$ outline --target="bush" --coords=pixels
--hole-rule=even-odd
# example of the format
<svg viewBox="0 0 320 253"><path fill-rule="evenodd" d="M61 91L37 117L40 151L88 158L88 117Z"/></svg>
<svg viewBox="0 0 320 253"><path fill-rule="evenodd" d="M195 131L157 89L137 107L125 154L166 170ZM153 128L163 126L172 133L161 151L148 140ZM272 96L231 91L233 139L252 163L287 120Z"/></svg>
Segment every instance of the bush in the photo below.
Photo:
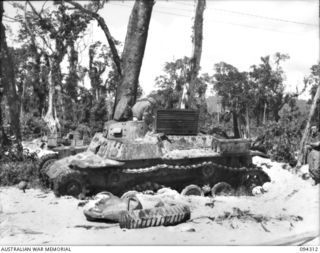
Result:
<svg viewBox="0 0 320 253"><path fill-rule="evenodd" d="M40 184L39 178L38 165L36 161L28 160L30 161L26 161L20 162L22 161L6 162L0 162L0 186L9 186L17 184L21 181L23 180L29 182L31 186L39 186Z"/></svg>
<svg viewBox="0 0 320 253"><path fill-rule="evenodd" d="M295 154L299 148L300 142L302 136L302 132L305 126L305 118L295 114L294 112L285 112L279 122L270 122L262 128L256 129L256 133L259 133L258 137L254 143L253 148L257 149L270 155L271 159L275 160L279 162L285 162L289 163L294 167L296 163L296 159Z"/></svg>
<svg viewBox="0 0 320 253"><path fill-rule="evenodd" d="M48 132L48 129L43 119L37 115L32 113L28 113L24 114L21 120L21 126L22 126L21 130L23 138L26 140L32 139L40 137L45 133Z"/></svg>

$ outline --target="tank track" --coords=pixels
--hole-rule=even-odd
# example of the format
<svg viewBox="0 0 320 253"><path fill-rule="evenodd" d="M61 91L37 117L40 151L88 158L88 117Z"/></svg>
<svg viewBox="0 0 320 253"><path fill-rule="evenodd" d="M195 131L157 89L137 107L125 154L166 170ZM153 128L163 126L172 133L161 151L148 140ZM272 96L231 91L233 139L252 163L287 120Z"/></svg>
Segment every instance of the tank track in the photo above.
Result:
<svg viewBox="0 0 320 253"><path fill-rule="evenodd" d="M150 227L157 226L165 226L176 225L180 223L184 222L190 219L191 212L189 207L185 205L175 205L173 206L169 206L157 207L149 209L136 210L130 211L125 211L120 214L119 224L121 228L133 229Z"/></svg>

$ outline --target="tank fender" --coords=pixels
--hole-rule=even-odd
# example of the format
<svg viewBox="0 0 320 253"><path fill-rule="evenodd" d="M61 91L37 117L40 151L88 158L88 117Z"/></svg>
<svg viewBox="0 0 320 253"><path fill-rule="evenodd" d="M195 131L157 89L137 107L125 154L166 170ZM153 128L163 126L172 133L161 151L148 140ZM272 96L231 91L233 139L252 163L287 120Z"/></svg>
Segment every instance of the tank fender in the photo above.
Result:
<svg viewBox="0 0 320 253"><path fill-rule="evenodd" d="M120 162L115 160L109 159L104 158L103 160L100 156L96 156L93 160L91 156L90 159L86 160L86 159L81 160L75 159L71 160L69 167L75 169L81 169L96 168L115 167L120 167L124 165L124 162Z"/></svg>

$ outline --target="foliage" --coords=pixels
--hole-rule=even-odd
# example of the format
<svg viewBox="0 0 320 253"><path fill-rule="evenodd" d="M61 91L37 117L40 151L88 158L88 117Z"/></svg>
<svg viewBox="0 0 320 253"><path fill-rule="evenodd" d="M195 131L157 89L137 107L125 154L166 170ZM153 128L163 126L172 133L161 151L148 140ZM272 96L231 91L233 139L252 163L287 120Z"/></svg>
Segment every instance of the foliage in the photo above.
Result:
<svg viewBox="0 0 320 253"><path fill-rule="evenodd" d="M24 137L24 139L33 138L37 138L43 135L48 132L48 130L46 125L42 118L36 113L38 112L34 112L32 113L26 113L22 116L21 121L22 128L21 130Z"/></svg>
<svg viewBox="0 0 320 253"><path fill-rule="evenodd" d="M164 74L159 76L155 78L155 83L157 90L152 95L159 97L160 103L162 107L169 108L177 108L181 99L183 89L185 85L189 79L189 68L190 58L184 57L185 58L178 59L172 62L166 62L163 70ZM201 104L200 98L205 94L208 86L211 81L211 77L206 73L199 76L196 80L196 84L195 86L196 90L192 91L197 99L198 103L197 104L198 108L200 108Z"/></svg>
<svg viewBox="0 0 320 253"><path fill-rule="evenodd" d="M245 110L247 106L251 106L253 104L250 102L253 98L253 95L250 89L252 89L248 81L246 72L239 72L238 69L231 65L224 62L219 63L215 64L214 84L213 88L222 99L221 101L223 108L226 108L231 111L235 112L239 114ZM243 96L244 93L247 96Z"/></svg>
<svg viewBox="0 0 320 253"><path fill-rule="evenodd" d="M280 120L277 122L269 122L262 128L258 138L255 142L254 147L260 150L269 154L272 159L281 162L286 162L292 165L296 165L296 156L295 154L299 147L301 136L302 138L302 132L305 126L306 119L306 115L302 115L294 102L292 102L288 109L284 109L281 114L282 114Z"/></svg>
<svg viewBox="0 0 320 253"><path fill-rule="evenodd" d="M39 179L38 173L36 169L38 164L32 161L22 162L14 162L10 161L12 162L2 163L0 161L0 186L8 186L17 184L21 181L23 180L25 181L32 182L32 184L39 184L39 182L38 177Z"/></svg>

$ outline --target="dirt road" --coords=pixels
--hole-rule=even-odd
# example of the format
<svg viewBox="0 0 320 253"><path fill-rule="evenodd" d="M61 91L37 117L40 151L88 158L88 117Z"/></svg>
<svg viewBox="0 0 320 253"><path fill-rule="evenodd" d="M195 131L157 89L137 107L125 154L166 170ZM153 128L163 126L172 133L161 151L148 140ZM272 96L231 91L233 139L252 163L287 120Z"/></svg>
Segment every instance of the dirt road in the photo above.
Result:
<svg viewBox="0 0 320 253"><path fill-rule="evenodd" d="M192 211L191 220L186 223L170 227L157 227L134 230L120 229L118 224L113 224L89 222L84 218L82 207L78 207L79 200L69 197L56 198L51 191L46 193L38 189L27 189L25 193L15 187L0 188L0 245L33 245L37 244L52 245L169 245L240 245L265 244L270 241L283 237L308 232L319 233L319 188L281 168L281 164L265 159L255 157L254 162L263 166L270 176L272 180L271 188L268 192L262 195L251 197L247 196L239 197L218 197L214 199L207 197L183 197L174 191L170 190L163 194L154 196L139 194L138 197L144 206L156 199L166 199L189 204ZM312 244L319 244L319 239L312 240Z"/></svg>

